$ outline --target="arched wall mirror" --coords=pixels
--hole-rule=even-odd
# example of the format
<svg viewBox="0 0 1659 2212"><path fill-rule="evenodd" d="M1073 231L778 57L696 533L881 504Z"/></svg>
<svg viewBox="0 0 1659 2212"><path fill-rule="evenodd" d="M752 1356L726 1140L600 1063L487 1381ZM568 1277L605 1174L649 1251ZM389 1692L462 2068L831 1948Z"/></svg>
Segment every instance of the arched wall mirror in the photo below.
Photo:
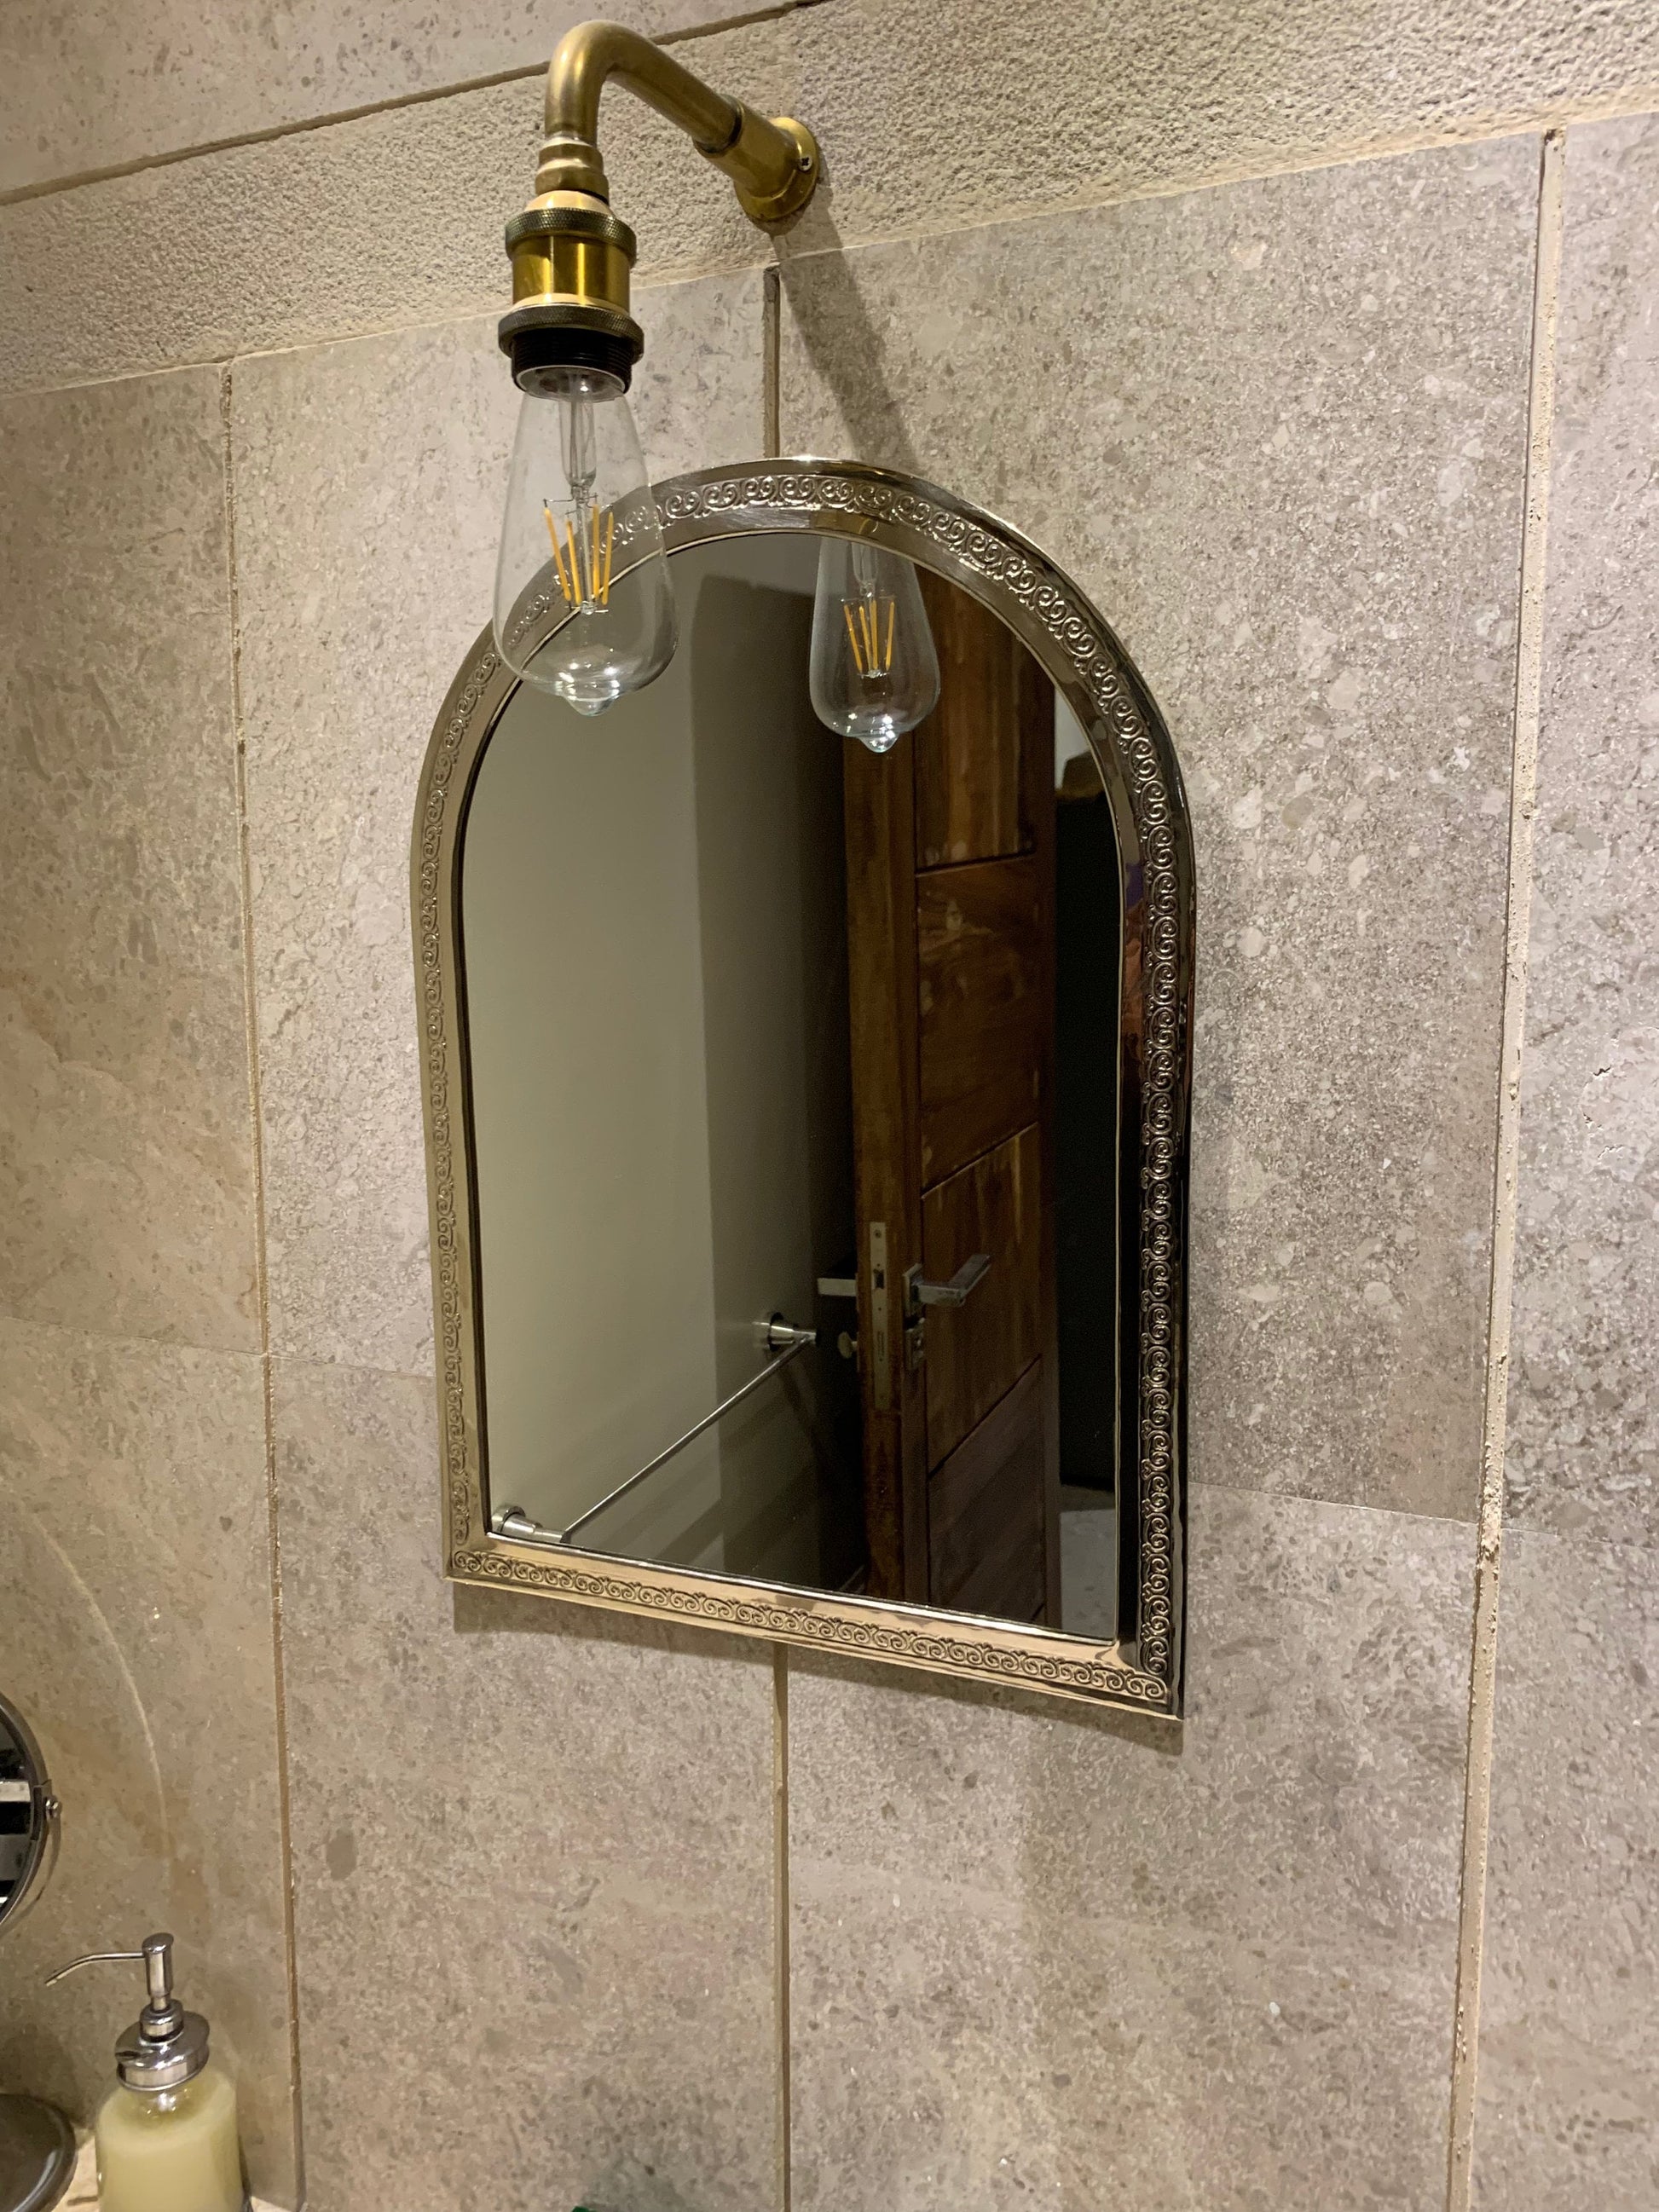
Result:
<svg viewBox="0 0 1659 2212"><path fill-rule="evenodd" d="M416 803L413 884L440 1357L447 1569L449 1576L1178 1715L1183 1632L1185 1244L1194 891L1189 833L1174 750L1153 704L1103 617L1038 550L938 489L859 465L794 461L701 472L655 490L678 609L678 650L657 680L590 717L513 677L486 636L458 678L435 726ZM830 643L854 670L894 650L895 599L847 599L848 544L912 563L939 677L932 712L880 753L825 726ZM568 547L514 617L524 637L560 629ZM627 516L603 550L607 582L629 574Z"/></svg>

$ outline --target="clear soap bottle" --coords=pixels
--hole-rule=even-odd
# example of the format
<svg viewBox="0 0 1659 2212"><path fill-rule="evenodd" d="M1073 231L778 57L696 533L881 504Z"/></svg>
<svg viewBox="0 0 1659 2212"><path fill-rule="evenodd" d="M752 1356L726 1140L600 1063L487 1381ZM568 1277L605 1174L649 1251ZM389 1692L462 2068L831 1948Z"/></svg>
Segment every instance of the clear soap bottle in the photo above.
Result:
<svg viewBox="0 0 1659 2212"><path fill-rule="evenodd" d="M200 2014L185 2011L173 1991L171 1934L146 1936L139 1951L90 1954L60 1970L54 1981L85 1965L109 1960L142 1961L146 1970L149 2002L115 2045L117 2080L98 2112L94 2132L100 2212L246 2212L234 2081L210 2057L209 2022Z"/></svg>

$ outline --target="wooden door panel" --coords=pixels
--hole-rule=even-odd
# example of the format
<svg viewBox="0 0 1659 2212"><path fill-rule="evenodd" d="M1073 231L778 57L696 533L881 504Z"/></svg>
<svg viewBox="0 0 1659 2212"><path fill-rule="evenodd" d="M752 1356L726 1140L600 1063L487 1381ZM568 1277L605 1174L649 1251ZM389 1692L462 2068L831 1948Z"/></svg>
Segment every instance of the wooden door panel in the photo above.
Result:
<svg viewBox="0 0 1659 2212"><path fill-rule="evenodd" d="M1032 658L983 607L952 586L921 579L942 671L936 713L881 759L848 749L845 805L860 1283L859 1334L870 1588L874 1594L1058 1622L1058 1508L1052 1206L1054 744L1053 689ZM993 1255L991 1272L962 1309L927 1308L925 1358L912 1364L903 1328L904 1271L913 1265L945 1279L978 1249ZM872 1272L872 1243L885 1252L885 1311Z"/></svg>
<svg viewBox="0 0 1659 2212"><path fill-rule="evenodd" d="M927 1600L926 1480L921 1379L908 1370L903 1358L902 1275L921 1249L920 1197L914 1164L916 1123L916 948L910 738L905 738L890 755L878 757L850 742L844 750L843 815L845 827L858 1255L860 1368L863 1419L868 1587L874 1596ZM871 1229L882 1224L888 1254L886 1333L875 1327Z"/></svg>
<svg viewBox="0 0 1659 2212"><path fill-rule="evenodd" d="M933 1602L953 1609L1024 1621L1035 1620L1045 1609L1045 1386L1042 1362L1033 1364L929 1479Z"/></svg>
<svg viewBox="0 0 1659 2212"><path fill-rule="evenodd" d="M919 1018L918 1051L921 1179L925 1188L1039 1116L1042 1105L1041 1072L1048 1054L1051 1018L1046 940L1045 870L1041 858L987 862L915 877Z"/></svg>
<svg viewBox="0 0 1659 2212"><path fill-rule="evenodd" d="M1042 1218L1040 1131L1033 1124L923 1196L922 1251L925 1273L931 1279L945 1280L977 1250L991 1255L990 1271L961 1307L933 1306L926 1311L927 1465L938 1468L1039 1356L1043 1341Z"/></svg>
<svg viewBox="0 0 1659 2212"><path fill-rule="evenodd" d="M957 588L921 571L921 583L940 666L939 703L915 735L915 865L919 870L1030 852L1038 840L1045 777L1051 782L1054 755L1053 688L1030 653L1000 622Z"/></svg>

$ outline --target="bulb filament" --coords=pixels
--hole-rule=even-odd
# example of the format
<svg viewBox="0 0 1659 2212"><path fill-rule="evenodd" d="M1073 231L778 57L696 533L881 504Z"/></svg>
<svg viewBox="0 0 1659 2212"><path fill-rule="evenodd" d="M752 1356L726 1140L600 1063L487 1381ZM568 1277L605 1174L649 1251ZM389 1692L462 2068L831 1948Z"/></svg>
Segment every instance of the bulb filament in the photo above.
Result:
<svg viewBox="0 0 1659 2212"><path fill-rule="evenodd" d="M602 520L598 502L588 502L583 527L567 517L562 542L559 525L545 501L544 511L562 592L568 606L586 611L608 606L611 579L615 526L614 509L606 510Z"/></svg>
<svg viewBox="0 0 1659 2212"><path fill-rule="evenodd" d="M896 626L896 600L890 597L878 599L872 597L860 600L856 607L843 600L842 607L854 668L866 679L891 672ZM882 634L884 617L885 638Z"/></svg>

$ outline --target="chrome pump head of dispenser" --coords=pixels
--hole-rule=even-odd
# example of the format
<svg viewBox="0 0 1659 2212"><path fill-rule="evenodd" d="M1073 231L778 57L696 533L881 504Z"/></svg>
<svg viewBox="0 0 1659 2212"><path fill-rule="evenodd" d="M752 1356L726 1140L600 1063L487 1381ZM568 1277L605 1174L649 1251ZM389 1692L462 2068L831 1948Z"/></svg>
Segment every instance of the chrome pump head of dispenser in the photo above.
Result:
<svg viewBox="0 0 1659 2212"><path fill-rule="evenodd" d="M139 1962L145 1967L148 2000L139 2016L121 2035L115 2046L118 2077L126 2087L143 2094L176 2089L201 2074L210 2056L210 2025L203 2015L183 2009L173 1990L173 1935L161 1932L145 1937L139 1949L88 1954L75 1960L46 1978L48 1987L89 1964L110 1962Z"/></svg>

